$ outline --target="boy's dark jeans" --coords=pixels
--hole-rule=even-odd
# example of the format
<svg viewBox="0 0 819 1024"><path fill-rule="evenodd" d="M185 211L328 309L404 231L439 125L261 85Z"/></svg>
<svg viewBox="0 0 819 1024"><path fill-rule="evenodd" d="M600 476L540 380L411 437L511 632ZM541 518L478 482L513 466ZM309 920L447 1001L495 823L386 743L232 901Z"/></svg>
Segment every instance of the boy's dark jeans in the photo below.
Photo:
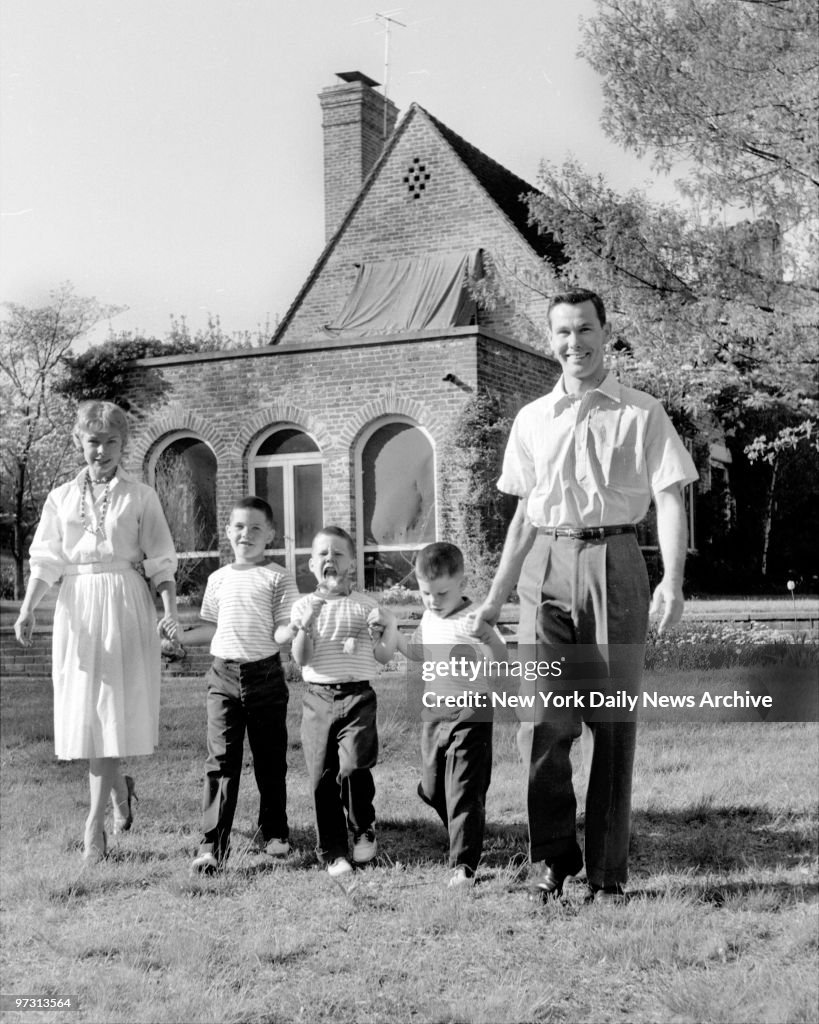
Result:
<svg viewBox="0 0 819 1024"><path fill-rule="evenodd" d="M378 751L376 718L377 702L375 693L367 681L340 684L307 684L304 696L301 735L308 775L313 795L317 837L316 853L322 863L332 863L337 857L348 857L348 827L357 835L367 830L376 819L373 804L375 788L370 769L376 764Z"/></svg>
<svg viewBox="0 0 819 1024"><path fill-rule="evenodd" d="M481 856L484 836L486 796L491 777L493 723L463 719L459 716L453 719L423 722L421 737L422 778L417 791L422 800L435 809L449 833L450 848L449 867L465 866L471 875L475 873Z"/></svg>
<svg viewBox="0 0 819 1024"><path fill-rule="evenodd" d="M207 676L208 746L203 802L203 845L210 845L218 861L224 860L228 854L229 840L236 807L242 768L245 731L248 737L260 799L258 825L264 840L288 837L289 831L286 811L287 733L286 721L288 693L279 654L258 661L241 663L215 658Z"/></svg>

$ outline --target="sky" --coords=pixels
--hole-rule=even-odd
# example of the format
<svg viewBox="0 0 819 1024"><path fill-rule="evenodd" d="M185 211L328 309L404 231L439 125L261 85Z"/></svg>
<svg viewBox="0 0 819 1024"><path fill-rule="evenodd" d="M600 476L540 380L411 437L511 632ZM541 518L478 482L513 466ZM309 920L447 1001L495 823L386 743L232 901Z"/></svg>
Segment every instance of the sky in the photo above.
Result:
<svg viewBox="0 0 819 1024"><path fill-rule="evenodd" d="M216 314L226 332L256 330L284 314L320 253L324 242L322 140L318 92L337 81L335 72L358 70L385 84L385 32L377 11L395 18L389 37L388 94L403 114L414 100L459 134L533 185L543 158L560 163L569 153L620 190L647 185L655 199L673 198L673 185L606 139L599 123L602 106L601 80L577 54L581 43L578 17L594 15L594 0L513 0L479 3L474 0L404 0L403 7L379 7L371 0L54 0L2 0L0 15L0 302L45 305L51 290L70 280L78 294L126 308L109 326L164 337L172 316L183 316L194 331ZM105 340L106 321L91 340Z"/></svg>

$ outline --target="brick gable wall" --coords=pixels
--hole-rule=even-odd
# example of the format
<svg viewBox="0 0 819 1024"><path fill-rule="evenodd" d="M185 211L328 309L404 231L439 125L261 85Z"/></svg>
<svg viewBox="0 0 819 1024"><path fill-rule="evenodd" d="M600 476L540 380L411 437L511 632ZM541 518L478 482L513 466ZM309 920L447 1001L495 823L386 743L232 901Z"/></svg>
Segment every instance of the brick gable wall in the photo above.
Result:
<svg viewBox="0 0 819 1024"><path fill-rule="evenodd" d="M301 297L278 341L282 344L300 344L321 335L322 326L335 318L356 279L356 262L483 248L488 262L502 280L504 291L516 298L514 304L501 298L493 310L481 312L480 324L494 331L532 343L545 320L546 298L526 285L534 281L542 290L544 277L549 280L548 269L492 200L419 107L412 109L388 155L384 159L312 282ZM422 165L429 176L422 191L403 181Z"/></svg>

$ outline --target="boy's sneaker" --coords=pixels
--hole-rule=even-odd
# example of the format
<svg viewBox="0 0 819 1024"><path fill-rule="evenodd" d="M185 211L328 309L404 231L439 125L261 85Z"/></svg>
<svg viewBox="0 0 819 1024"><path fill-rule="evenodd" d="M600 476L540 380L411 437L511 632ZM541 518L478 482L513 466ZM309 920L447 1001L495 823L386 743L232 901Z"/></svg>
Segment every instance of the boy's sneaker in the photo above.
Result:
<svg viewBox="0 0 819 1024"><path fill-rule="evenodd" d="M363 865L372 861L375 857L377 853L377 844L374 827L371 827L355 836L353 848L353 862L357 865Z"/></svg>
<svg viewBox="0 0 819 1024"><path fill-rule="evenodd" d="M219 868L219 864L216 857L213 852L211 847L202 847L196 857L191 864L191 873L196 873L210 875L215 874Z"/></svg>
<svg viewBox="0 0 819 1024"><path fill-rule="evenodd" d="M339 878L353 871L353 869L346 857L336 857L328 866L327 871L331 878Z"/></svg>
<svg viewBox="0 0 819 1024"><path fill-rule="evenodd" d="M279 858L287 856L290 853L291 849L288 839L272 838L265 843L263 840L260 846L260 850L269 857Z"/></svg>
<svg viewBox="0 0 819 1024"><path fill-rule="evenodd" d="M454 889L472 886L475 880L473 875L469 874L467 868L462 865L454 869L448 883L448 888Z"/></svg>

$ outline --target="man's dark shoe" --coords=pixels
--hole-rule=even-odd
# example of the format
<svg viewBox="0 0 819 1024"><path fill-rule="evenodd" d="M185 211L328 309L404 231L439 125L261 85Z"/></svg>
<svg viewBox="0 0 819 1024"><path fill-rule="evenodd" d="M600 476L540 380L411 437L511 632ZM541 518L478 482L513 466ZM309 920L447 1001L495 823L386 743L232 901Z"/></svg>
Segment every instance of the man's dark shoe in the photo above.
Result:
<svg viewBox="0 0 819 1024"><path fill-rule="evenodd" d="M623 886L619 884L601 887L590 886L591 896L595 905L622 905L627 902L627 898Z"/></svg>
<svg viewBox="0 0 819 1024"><path fill-rule="evenodd" d="M551 900L561 898L564 883L566 878L577 874L582 870L583 862L578 850L576 856L552 863L544 862L533 863L529 878L530 899Z"/></svg>

